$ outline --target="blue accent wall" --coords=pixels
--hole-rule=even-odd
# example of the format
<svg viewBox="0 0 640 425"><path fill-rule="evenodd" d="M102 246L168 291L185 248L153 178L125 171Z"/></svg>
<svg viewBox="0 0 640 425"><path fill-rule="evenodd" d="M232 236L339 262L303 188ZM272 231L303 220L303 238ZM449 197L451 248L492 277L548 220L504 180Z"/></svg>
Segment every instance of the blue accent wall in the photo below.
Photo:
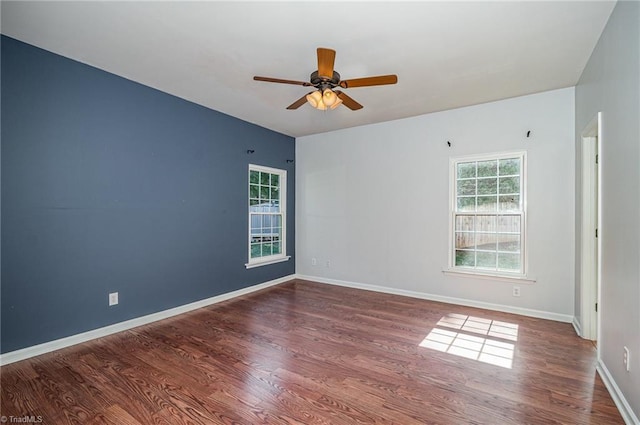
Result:
<svg viewBox="0 0 640 425"><path fill-rule="evenodd" d="M248 206L248 163L288 170L287 254L295 253L295 164L285 161L296 157L294 139L4 36L1 40L1 350L5 353L116 323L286 276L295 273L295 260L247 270ZM108 307L108 292L119 291L120 305Z"/></svg>

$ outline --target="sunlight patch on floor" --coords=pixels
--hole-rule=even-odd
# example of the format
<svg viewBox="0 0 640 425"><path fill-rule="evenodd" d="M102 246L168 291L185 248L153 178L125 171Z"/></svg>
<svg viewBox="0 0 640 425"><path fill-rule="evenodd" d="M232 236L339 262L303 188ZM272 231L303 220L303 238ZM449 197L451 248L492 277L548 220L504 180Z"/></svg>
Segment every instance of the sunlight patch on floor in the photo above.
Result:
<svg viewBox="0 0 640 425"><path fill-rule="evenodd" d="M518 331L518 325L504 322L451 313L442 318L437 325L443 328L434 327L419 345L423 347L506 368L511 368L513 363L515 347L513 343L507 341L517 341ZM506 341L500 341L496 339L501 339Z"/></svg>

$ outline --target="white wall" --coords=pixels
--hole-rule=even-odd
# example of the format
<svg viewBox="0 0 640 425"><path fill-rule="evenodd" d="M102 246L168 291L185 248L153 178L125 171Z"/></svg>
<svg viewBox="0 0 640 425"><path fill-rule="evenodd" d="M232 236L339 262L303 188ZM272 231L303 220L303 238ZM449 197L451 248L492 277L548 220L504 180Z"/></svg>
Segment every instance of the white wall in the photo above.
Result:
<svg viewBox="0 0 640 425"><path fill-rule="evenodd" d="M602 211L600 235L602 247L602 271L600 309L601 331L599 344L602 367L633 411L627 418L627 422L637 421L640 416L640 158L640 3L620 1L616 6L588 63L576 88L576 148L580 156L580 133L598 112L602 112L600 169L602 181L601 193ZM623 345L631 350L630 372L625 372L622 362ZM576 210L579 211L580 199L576 199Z"/></svg>
<svg viewBox="0 0 640 425"><path fill-rule="evenodd" d="M296 271L300 275L360 284L374 285L395 290L461 299L544 312L561 320L572 319L574 310L574 88L568 88L549 92L389 122L298 138L296 149L296 218L297 256ZM446 275L441 272L447 267L448 247L449 158L461 155L526 150L528 157L528 223L529 275L537 280L534 284L520 284L522 296L518 299L512 296L512 283ZM311 259L317 258L317 266L312 266ZM529 129L532 137L525 137Z"/></svg>

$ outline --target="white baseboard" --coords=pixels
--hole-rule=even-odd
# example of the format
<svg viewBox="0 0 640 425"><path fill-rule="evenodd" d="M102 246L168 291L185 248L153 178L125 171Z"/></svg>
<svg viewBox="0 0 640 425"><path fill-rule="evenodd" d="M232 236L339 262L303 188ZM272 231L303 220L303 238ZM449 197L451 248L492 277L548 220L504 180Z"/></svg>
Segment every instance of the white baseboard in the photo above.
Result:
<svg viewBox="0 0 640 425"><path fill-rule="evenodd" d="M581 326L576 317L573 317L572 324L577 335L581 337L583 336Z"/></svg>
<svg viewBox="0 0 640 425"><path fill-rule="evenodd" d="M612 398L627 425L640 425L640 421L633 411L631 407L605 365L600 358L597 363L596 370L602 379Z"/></svg>
<svg viewBox="0 0 640 425"><path fill-rule="evenodd" d="M52 341L6 353L0 355L0 365L5 365L64 348L81 343L123 331L171 317L244 295L295 279L295 275L291 275L209 298L129 320L93 330Z"/></svg>
<svg viewBox="0 0 640 425"><path fill-rule="evenodd" d="M361 283L352 282L298 274L296 277L300 279L341 286L378 292L411 297L453 304L504 312L568 323L573 323L573 316L569 315L504 305L438 295L387 287Z"/></svg>

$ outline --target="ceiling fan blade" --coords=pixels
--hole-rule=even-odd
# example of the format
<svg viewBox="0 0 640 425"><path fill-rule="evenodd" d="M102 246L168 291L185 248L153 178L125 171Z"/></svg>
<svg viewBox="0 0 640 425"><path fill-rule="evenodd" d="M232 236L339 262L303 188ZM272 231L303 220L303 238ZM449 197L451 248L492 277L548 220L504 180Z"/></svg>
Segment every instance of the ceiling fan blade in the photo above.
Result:
<svg viewBox="0 0 640 425"><path fill-rule="evenodd" d="M305 95L287 107L286 109L290 110L294 110L297 109L305 103L307 102L307 98L305 97L308 95Z"/></svg>
<svg viewBox="0 0 640 425"><path fill-rule="evenodd" d="M382 76L377 76L346 80L340 81L339 85L343 88L347 88L382 85L396 84L398 80L396 75L384 75Z"/></svg>
<svg viewBox="0 0 640 425"><path fill-rule="evenodd" d="M352 110L358 110L363 108L363 106L343 92L335 90L334 91L341 100L342 100L342 104Z"/></svg>
<svg viewBox="0 0 640 425"><path fill-rule="evenodd" d="M311 86L312 84L308 82L297 81L293 80L280 79L268 77L254 76L253 79L257 81L280 83L298 85L307 86Z"/></svg>
<svg viewBox="0 0 640 425"><path fill-rule="evenodd" d="M332 78L333 76L335 57L336 53L335 50L324 48L317 48L318 68L318 75L322 77Z"/></svg>

